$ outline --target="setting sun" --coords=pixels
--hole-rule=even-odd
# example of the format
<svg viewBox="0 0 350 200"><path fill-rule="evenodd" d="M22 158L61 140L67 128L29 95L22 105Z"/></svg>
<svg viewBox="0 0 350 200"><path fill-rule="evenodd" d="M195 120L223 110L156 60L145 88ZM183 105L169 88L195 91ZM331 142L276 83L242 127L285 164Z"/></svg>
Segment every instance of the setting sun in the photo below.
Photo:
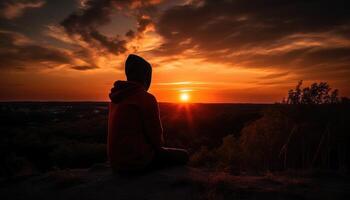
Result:
<svg viewBox="0 0 350 200"><path fill-rule="evenodd" d="M180 96L180 100L183 102L188 102L190 97L188 93L181 93Z"/></svg>

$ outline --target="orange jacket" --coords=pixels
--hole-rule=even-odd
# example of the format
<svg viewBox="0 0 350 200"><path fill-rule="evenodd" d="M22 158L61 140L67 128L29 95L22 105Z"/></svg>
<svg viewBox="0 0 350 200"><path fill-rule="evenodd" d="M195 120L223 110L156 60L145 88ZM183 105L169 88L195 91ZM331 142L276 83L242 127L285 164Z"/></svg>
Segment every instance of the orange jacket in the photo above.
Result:
<svg viewBox="0 0 350 200"><path fill-rule="evenodd" d="M108 136L108 154L111 165L114 170L136 170L141 169L148 165L152 160L155 152L163 145L163 133L159 113L158 104L156 98L151 94L147 92L141 84L135 82L123 81L117 81L111 91L110 97L112 102L109 105Z"/></svg>

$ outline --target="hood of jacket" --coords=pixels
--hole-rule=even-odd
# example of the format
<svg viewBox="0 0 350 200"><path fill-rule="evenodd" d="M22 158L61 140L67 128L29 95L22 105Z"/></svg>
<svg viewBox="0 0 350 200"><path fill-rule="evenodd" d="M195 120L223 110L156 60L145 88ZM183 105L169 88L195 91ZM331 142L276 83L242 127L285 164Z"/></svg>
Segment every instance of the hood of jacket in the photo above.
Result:
<svg viewBox="0 0 350 200"><path fill-rule="evenodd" d="M109 95L110 99L113 103L118 103L122 101L124 99L136 93L141 91L145 91L145 89L143 85L139 83L130 81L123 81L119 80L114 83L114 87L111 90Z"/></svg>
<svg viewBox="0 0 350 200"><path fill-rule="evenodd" d="M152 68L151 64L141 57L133 54L130 54L126 60L125 65L125 73L128 81L138 82L144 86L146 91L149 89L151 83L152 75Z"/></svg>

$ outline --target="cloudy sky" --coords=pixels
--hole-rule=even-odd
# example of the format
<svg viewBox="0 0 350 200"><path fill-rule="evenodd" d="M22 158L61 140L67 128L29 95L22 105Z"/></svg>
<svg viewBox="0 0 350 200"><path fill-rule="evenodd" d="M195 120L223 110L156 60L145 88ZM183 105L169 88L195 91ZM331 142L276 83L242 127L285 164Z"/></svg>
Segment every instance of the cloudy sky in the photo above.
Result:
<svg viewBox="0 0 350 200"><path fill-rule="evenodd" d="M193 102L280 102L289 89L294 87L299 80L304 80L304 84L321 81L328 81L333 88L339 88L341 96L350 96L350 8L346 0L334 0L330 1L312 0L161 0L0 0L0 100L39 100L104 101L108 100L108 94L114 80L125 79L123 66L127 55L131 53L141 55L151 63L154 69L153 82L150 91L161 101L177 102L180 94L186 92Z"/></svg>

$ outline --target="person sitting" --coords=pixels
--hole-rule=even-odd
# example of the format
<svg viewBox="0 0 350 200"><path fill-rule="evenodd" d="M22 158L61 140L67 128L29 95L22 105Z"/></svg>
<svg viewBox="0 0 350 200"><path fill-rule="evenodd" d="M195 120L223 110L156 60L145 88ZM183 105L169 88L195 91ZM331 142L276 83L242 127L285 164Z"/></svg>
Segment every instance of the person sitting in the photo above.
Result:
<svg viewBox="0 0 350 200"><path fill-rule="evenodd" d="M164 136L161 122L159 114L158 102L154 96L147 92L150 86L152 78L152 67L146 60L136 55L130 54L126 60L125 65L125 72L127 79L126 81L119 80L115 82L113 87L109 95L111 101L109 105L108 133L107 152L112 169L116 172L145 172L151 170L186 164L188 160L188 154L186 150L182 149L170 148L164 147Z"/></svg>

